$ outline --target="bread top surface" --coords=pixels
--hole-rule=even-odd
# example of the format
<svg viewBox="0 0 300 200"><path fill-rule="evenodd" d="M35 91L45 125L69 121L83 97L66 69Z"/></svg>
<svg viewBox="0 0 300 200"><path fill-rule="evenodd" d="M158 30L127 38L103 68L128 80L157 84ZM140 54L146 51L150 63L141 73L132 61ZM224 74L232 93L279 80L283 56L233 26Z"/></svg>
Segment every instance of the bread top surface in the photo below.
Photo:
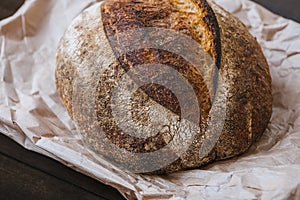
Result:
<svg viewBox="0 0 300 200"><path fill-rule="evenodd" d="M172 153L178 156L176 161L163 167L159 172L173 172L183 169L197 167L214 160L227 158L244 152L262 134L270 118L272 101L271 90L271 81L266 61L257 42L248 32L244 25L225 11L212 3L212 8L204 1L176 1L172 0L154 1L105 1L83 12L72 24L61 41L57 56L56 78L58 91L61 95L65 106L70 114L80 126L80 130L86 143L94 150L106 157L115 157L114 161L129 163L142 162L132 157L123 157L116 154L115 150L102 145L107 139L122 149L135 153L152 153L171 143L172 139L176 141L171 146ZM148 27L170 29L186 35L194 40L207 54L211 55L214 63L221 70L217 72L222 76L224 83L223 88L218 90L219 99L215 102L226 105L226 117L221 135L214 146L207 146L209 153L205 158L199 157L199 152L210 136L207 132L210 118L209 114L212 108L211 90L216 69L208 65L201 65L202 73L190 62L186 61L184 57L162 49L148 48L129 50L123 51L120 36L131 34L137 37L140 33L131 30L140 30ZM116 106L111 104L115 85L127 73L140 65L155 63L170 66L177 71L186 79L193 89L196 95L201 115L199 120L193 111L194 107L179 105L179 101L175 94L166 88L156 84L147 84L138 89L134 94L131 100L131 117L138 125L156 127L158 134L144 138L134 137L127 134L117 125L121 123L126 124L127 118L116 120L112 109ZM176 145L186 141L185 135L192 134L188 131L176 132L176 123L182 119L182 108L191 114L187 117L192 123L199 122L199 128L197 132L185 153L181 153ZM136 81L143 80L143 73L133 74L139 78L128 77ZM162 112L167 113L160 119L163 124L156 124L152 118L160 118ZM215 108L217 114L224 111L223 105ZM192 130L195 126L186 121L185 126ZM101 131L105 131L105 137L99 135L99 129L94 127L101 127ZM116 102L121 103L129 99L119 97ZM189 52L200 50L192 46ZM144 75L152 72L144 68ZM126 41L128 46L135 40ZM151 41L144 40L145 46ZM162 68L160 73L167 73ZM153 108L149 113L149 108Z"/></svg>

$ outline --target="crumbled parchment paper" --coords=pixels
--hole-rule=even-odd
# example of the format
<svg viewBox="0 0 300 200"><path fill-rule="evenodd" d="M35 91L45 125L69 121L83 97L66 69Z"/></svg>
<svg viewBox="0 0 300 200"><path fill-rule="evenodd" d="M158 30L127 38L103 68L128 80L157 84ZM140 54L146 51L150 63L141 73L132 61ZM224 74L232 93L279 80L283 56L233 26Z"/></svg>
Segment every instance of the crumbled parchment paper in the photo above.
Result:
<svg viewBox="0 0 300 200"><path fill-rule="evenodd" d="M261 45L269 63L273 80L273 114L268 128L260 141L245 154L239 157L225 161L218 162L201 169L175 173L168 176L152 176L138 175L122 171L96 156L85 148L78 135L74 134L75 128L60 100L56 90L54 78L56 48L61 37L73 18L77 16L82 10L95 3L97 0L27 0L15 15L4 20L0 21L0 120L0 132L8 136L26 148L55 159L76 170L116 188L128 199L196 199L300 199L300 28L300 24L275 15L252 2L247 0L214 0L220 5L244 22Z"/></svg>

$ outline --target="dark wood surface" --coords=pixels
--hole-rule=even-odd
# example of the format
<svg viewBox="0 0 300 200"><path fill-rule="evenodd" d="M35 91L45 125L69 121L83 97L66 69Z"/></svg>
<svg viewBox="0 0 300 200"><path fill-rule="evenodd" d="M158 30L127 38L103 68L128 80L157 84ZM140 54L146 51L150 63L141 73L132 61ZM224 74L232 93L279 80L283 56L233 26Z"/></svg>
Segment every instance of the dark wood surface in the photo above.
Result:
<svg viewBox="0 0 300 200"><path fill-rule="evenodd" d="M43 200L62 199L68 200L79 199L83 199L92 200L96 199L100 200L104 199L113 200L124 199L117 190L109 186L103 184L93 179L83 175L63 165L56 161L41 155L26 150L5 136L0 134L0 200L39 199ZM294 20L300 22L300 0L254 0L277 14ZM23 0L0 0L0 20L13 14L16 9L22 4Z"/></svg>
<svg viewBox="0 0 300 200"><path fill-rule="evenodd" d="M23 4L24 0L1 0L0 3L0 19L2 19L6 17L10 16Z"/></svg>
<svg viewBox="0 0 300 200"><path fill-rule="evenodd" d="M295 21L300 22L300 0L252 0L255 2L260 4L273 12L286 18L291 19Z"/></svg>
<svg viewBox="0 0 300 200"><path fill-rule="evenodd" d="M111 187L103 184L91 178L77 172L69 168L54 160L33 152L27 150L22 147L7 137L0 134L0 200L38 199L49 200L61 199L70 200L76 199L97 200L115 200L124 199L118 191Z"/></svg>

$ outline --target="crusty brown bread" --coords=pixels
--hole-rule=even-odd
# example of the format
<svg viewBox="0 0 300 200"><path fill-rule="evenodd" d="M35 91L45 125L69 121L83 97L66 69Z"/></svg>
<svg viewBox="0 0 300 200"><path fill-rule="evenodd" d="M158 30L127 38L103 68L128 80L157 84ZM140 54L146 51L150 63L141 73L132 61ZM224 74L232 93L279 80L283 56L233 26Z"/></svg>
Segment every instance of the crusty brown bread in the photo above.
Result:
<svg viewBox="0 0 300 200"><path fill-rule="evenodd" d="M266 128L271 115L272 107L271 79L267 62L257 41L240 21L213 3L202 0L116 0L112 1L106 0L89 8L73 21L60 42L57 54L56 81L58 91L68 112L74 121L87 147L106 159L120 167L139 173L169 173L181 170L195 168L214 161L230 158L246 151L262 134ZM163 66L169 66L185 79L193 93L189 97L188 90L183 90L181 82L176 85L176 73ZM155 73L161 73L165 82L171 81L172 88L168 88L154 82L160 76ZM139 86L128 95L128 88L135 84ZM179 48L186 48L180 55ZM157 68L150 68L151 64L156 64ZM142 81L149 77L149 82ZM199 55L203 56L201 63ZM157 132L153 136L152 131Z"/></svg>

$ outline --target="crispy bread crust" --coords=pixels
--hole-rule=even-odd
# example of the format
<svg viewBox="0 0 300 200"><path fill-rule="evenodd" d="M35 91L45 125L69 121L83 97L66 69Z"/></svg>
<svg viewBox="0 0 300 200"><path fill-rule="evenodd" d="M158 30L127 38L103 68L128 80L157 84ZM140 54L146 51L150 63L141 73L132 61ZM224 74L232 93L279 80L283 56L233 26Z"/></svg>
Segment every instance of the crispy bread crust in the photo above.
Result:
<svg viewBox="0 0 300 200"><path fill-rule="evenodd" d="M185 154L180 155L176 161L152 173L169 173L186 169L195 168L214 161L229 158L245 152L262 134L266 128L272 112L272 100L271 79L267 62L257 41L240 21L213 3L208 4L205 0L192 0L182 1L174 0L150 1L128 0L109 1L107 0L92 9L85 11L72 23L62 39L57 54L56 81L58 91L71 117L81 126L80 130L84 140L90 148L107 158L115 157L114 162L124 162L130 164L137 162L151 162L147 160L135 160L135 158L118 156L114 150L101 145L106 140L98 135L96 127L100 127L110 141L120 148L133 153L147 153L154 152L170 143L175 134L169 126L160 129L157 135L144 139L133 137L123 132L114 118L112 111L113 106L112 102L113 88L122 76L139 65L158 63L171 66L176 70L189 82L196 94L201 114L199 121L200 130ZM180 56L167 51L150 48L139 49L122 55L119 47L123 44L113 43L113 38L116 33L122 34L131 30L146 27L156 27L174 30L187 35L197 42L207 53L211 55L218 70L205 68L208 73L206 78L196 71L193 65ZM141 124L148 125L152 122L147 117L147 111L144 107L154 107L158 110L163 109L170 119L166 124L179 120L182 115L178 100L172 92L163 87L153 84L149 84L137 90L133 99L133 108L132 117ZM218 74L223 77L224 88L217 91L217 95L221 96L226 103L226 117L221 135L207 156L200 157L199 152L205 143L205 135L207 131L212 99L209 88L213 87L212 82ZM82 72L88 72L83 82L80 77ZM96 110L93 115L88 111L92 108ZM220 105L216 112L223 112ZM191 114L193 109L186 107ZM173 152L177 152L176 146Z"/></svg>

